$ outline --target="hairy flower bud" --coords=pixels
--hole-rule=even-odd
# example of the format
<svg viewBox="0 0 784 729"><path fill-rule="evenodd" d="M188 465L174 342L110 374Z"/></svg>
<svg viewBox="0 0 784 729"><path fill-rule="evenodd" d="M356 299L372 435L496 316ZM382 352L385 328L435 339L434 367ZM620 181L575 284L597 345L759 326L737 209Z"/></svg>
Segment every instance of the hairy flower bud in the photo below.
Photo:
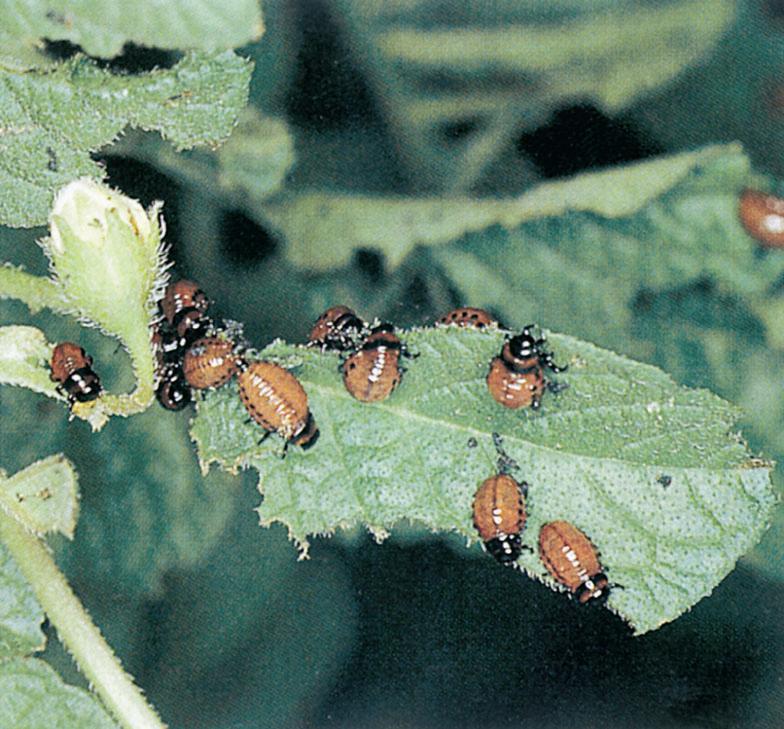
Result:
<svg viewBox="0 0 784 729"><path fill-rule="evenodd" d="M134 331L146 331L156 282L159 277L161 232L157 207L146 212L138 202L87 177L66 185L58 194L50 217L51 236L42 243L52 263L53 272L65 298L76 314L96 324L125 341L135 338Z"/></svg>
<svg viewBox="0 0 784 729"><path fill-rule="evenodd" d="M129 351L142 395L139 406L151 396L154 369L153 358L149 337L150 325L155 315L155 301L160 298L165 262L161 248L162 225L157 204L146 212L139 202L91 179L83 178L69 184L58 193L50 217L51 234L40 243L50 259L54 279L67 306L84 321L99 326L103 331L120 339Z"/></svg>

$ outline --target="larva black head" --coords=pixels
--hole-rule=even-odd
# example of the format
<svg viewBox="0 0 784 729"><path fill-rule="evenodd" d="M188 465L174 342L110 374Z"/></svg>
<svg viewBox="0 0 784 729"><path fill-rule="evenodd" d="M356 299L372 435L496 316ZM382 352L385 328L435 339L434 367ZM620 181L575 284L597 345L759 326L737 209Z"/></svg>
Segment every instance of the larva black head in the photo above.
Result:
<svg viewBox="0 0 784 729"><path fill-rule="evenodd" d="M580 605L584 605L589 603L597 605L603 605L608 599L610 592L610 585L607 576L603 573L599 573L581 584L574 593L575 598Z"/></svg>
<svg viewBox="0 0 784 729"><path fill-rule="evenodd" d="M513 367L530 367L538 364L546 367L556 373L566 371L567 365L560 366L555 364L552 352L545 351L546 337L536 337L533 333L534 325L525 326L521 333L508 340L507 344L510 360L506 363Z"/></svg>
<svg viewBox="0 0 784 729"><path fill-rule="evenodd" d="M365 323L360 319L353 312L349 311L326 325L328 329L321 342L323 348L339 351L346 351L352 349L356 346L356 341L365 327Z"/></svg>
<svg viewBox="0 0 784 729"><path fill-rule="evenodd" d="M484 542L485 549L500 563L506 565L514 563L519 557L522 551L521 535L519 534L501 536Z"/></svg>
<svg viewBox="0 0 784 729"><path fill-rule="evenodd" d="M182 356L181 340L176 332L167 327L161 327L159 330L160 337L159 342L160 351L162 360L167 363L179 360Z"/></svg>
<svg viewBox="0 0 784 729"><path fill-rule="evenodd" d="M293 444L300 447L304 450L310 449L318 440L320 432L312 415L309 411L306 424L302 431L292 439Z"/></svg>
<svg viewBox="0 0 784 729"><path fill-rule="evenodd" d="M333 322L332 327L334 329L343 332L354 331L359 332L365 326L361 319L352 312L347 312L339 317Z"/></svg>
<svg viewBox="0 0 784 729"><path fill-rule="evenodd" d="M543 347L546 341L545 337L537 338L531 333L532 326L526 326L520 334L513 337L509 340L509 348L511 353L515 358L523 360L541 356L544 352Z"/></svg>
<svg viewBox="0 0 784 729"><path fill-rule="evenodd" d="M381 346L391 349L397 350L402 352L404 349L403 344L394 332L394 326L389 323L384 323L372 328L369 334L361 345L360 349L365 351L376 349Z"/></svg>

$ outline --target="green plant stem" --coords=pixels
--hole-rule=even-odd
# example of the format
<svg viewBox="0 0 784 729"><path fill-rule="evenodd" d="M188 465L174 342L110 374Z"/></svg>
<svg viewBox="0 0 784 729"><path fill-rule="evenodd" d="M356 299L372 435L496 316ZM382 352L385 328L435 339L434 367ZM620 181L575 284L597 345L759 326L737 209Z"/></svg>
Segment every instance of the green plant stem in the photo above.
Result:
<svg viewBox="0 0 784 729"><path fill-rule="evenodd" d="M146 330L130 332L124 340L130 356L137 384L134 390L129 394L118 395L106 394L101 398L102 407L110 414L128 416L142 412L148 408L154 397L154 362L150 349L149 332ZM103 422L103 414L99 414L95 424Z"/></svg>
<svg viewBox="0 0 784 729"><path fill-rule="evenodd" d="M0 298L12 298L20 300L28 306L33 313L45 307L61 313L66 313L67 309L57 287L49 278L33 275L13 266L0 264Z"/></svg>
<svg viewBox="0 0 784 729"><path fill-rule="evenodd" d="M0 510L0 539L8 548L26 579L31 585L38 600L57 631L60 639L73 656L82 672L121 725L127 729L165 729L165 725L155 711L146 701L141 691L125 671L58 568L45 544L28 532L15 520Z"/></svg>

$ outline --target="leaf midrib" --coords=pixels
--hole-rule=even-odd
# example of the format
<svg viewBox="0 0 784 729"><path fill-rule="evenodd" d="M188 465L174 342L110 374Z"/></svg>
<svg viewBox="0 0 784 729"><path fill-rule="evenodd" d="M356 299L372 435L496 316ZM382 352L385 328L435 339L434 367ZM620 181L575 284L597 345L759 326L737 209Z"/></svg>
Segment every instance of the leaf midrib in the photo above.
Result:
<svg viewBox="0 0 784 729"><path fill-rule="evenodd" d="M635 468L668 468L682 472L703 472L707 471L719 473L737 470L743 463L721 467L713 466L703 466L692 468L662 464L651 464L606 456L591 456L536 443L510 434L504 434L505 440L530 448L547 452L550 457L556 455L595 462L614 462ZM429 425L464 433L468 435L486 437L491 436L493 431L486 431L462 424L458 424L448 420L443 420L384 402L375 404L371 406L404 420L418 421ZM301 378L309 387L333 399L337 398L348 401L354 401L344 389L316 383L305 378ZM704 406L692 405L674 405L675 408L691 410L704 411ZM595 406L595 410L609 409L611 406Z"/></svg>

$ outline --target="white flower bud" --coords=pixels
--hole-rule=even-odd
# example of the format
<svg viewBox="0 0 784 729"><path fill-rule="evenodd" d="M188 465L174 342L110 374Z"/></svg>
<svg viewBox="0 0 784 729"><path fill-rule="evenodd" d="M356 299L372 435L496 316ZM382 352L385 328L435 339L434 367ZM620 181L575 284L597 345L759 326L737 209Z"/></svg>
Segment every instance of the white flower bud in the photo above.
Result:
<svg viewBox="0 0 784 729"><path fill-rule="evenodd" d="M114 213L134 230L140 239L147 239L150 234L151 224L146 212L138 202L88 178L82 178L71 183L62 189L56 197L50 217L51 227L51 248L58 253L64 253L64 246L59 221L66 221L74 236L87 245L99 247L103 246L108 234L108 214Z"/></svg>

